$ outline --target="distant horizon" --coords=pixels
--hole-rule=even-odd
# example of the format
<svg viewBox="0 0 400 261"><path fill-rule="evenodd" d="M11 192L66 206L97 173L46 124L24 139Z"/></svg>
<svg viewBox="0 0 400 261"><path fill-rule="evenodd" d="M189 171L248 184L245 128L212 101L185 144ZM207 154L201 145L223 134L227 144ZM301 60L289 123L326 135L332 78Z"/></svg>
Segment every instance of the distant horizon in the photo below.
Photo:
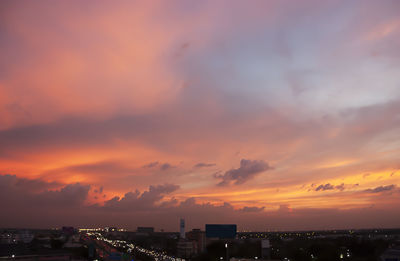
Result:
<svg viewBox="0 0 400 261"><path fill-rule="evenodd" d="M332 229L317 229L295 230L269 230L271 231L263 230L259 230L247 231L238 229L236 233L269 233L302 232L322 232L345 231L357 231L380 230L400 230L400 227L383 228L383 227L379 228L377 227L375 228L346 228L338 229L340 228ZM8 230L6 229L14 230L12 229L19 230L62 230L62 227L52 228L48 228L42 227L44 228L22 227L0 227L0 230ZM180 234L179 230L175 231L168 231L160 229L156 227L150 226L150 227L154 228L154 233L175 233ZM66 226L69 227L73 227L78 230L83 229L99 229L99 228L104 230L107 227L90 228L82 227ZM119 229L125 229L122 231L117 232L136 232L137 228L132 230L120 227L116 227ZM185 231L185 232L189 232L195 229L199 229L204 232L206 227L201 228L199 227L194 227Z"/></svg>

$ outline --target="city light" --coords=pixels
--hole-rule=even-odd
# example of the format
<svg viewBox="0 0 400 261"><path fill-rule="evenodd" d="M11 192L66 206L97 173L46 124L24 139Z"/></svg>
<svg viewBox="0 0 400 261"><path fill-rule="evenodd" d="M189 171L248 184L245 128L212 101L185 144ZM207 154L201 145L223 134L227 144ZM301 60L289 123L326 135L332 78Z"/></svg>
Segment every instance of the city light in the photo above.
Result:
<svg viewBox="0 0 400 261"><path fill-rule="evenodd" d="M148 256L154 258L155 261L185 261L185 259L181 258L172 257L167 255L164 253L153 250L149 250L139 246L132 243L129 243L124 240L114 240L105 238L103 235L97 232L92 233L88 232L90 233L86 233L90 236L95 236L97 240L107 243L113 246L113 247L117 247L126 248L128 253L132 253L135 250Z"/></svg>

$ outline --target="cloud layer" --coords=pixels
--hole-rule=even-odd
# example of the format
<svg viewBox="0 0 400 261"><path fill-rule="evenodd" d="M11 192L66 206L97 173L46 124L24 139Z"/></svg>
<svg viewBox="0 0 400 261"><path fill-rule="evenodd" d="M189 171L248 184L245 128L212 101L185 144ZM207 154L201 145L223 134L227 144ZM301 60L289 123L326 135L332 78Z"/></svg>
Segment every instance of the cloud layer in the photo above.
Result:
<svg viewBox="0 0 400 261"><path fill-rule="evenodd" d="M257 229L265 224L276 229L304 229L317 228L322 229L339 227L332 222L338 218L341 222L341 228L360 228L374 224L386 227L396 226L400 213L397 209L388 209L373 207L342 210L331 208L302 208L292 209L287 205L282 205L277 209L269 209L265 207L245 206L238 209L226 202L220 204L200 203L196 198L188 198L183 201L168 197L179 190L179 186L171 184L152 186L142 192L138 191L128 192L121 198L117 197L107 200L101 205L88 202L92 190L90 185L74 184L63 185L57 184L60 188L54 188L54 184L35 179L30 180L22 179L12 175L0 175L0 206L3 210L0 216L3 226L24 226L42 228L53 226L71 225L79 227L90 226L90 227L115 225L131 229L145 225L155 225L157 229L177 230L179 217L185 217L189 228L203 228L205 223L220 222L220 223L233 222L238 223L240 229ZM39 184L42 190L38 191L36 186L27 186L27 184ZM373 219L366 218L365 214L372 215ZM382 213L391 214L388 216L382 215ZM47 211L50 207L51 211Z"/></svg>
<svg viewBox="0 0 400 261"><path fill-rule="evenodd" d="M347 2L306 0L277 2L257 0L250 5L244 1L192 2L174 0L167 3L154 1L111 3L99 0L95 5L68 1L53 3L44 0L36 2L3 1L0 5L0 50L1 54L0 67L0 169L1 177L2 195L9 200L2 203L4 207L18 206L15 211L0 214L0 223L12 226L29 224L27 216L33 214L34 206L52 214L47 219L35 221L38 226L67 215L74 224L91 219L104 225L110 218L122 226L137 215L137 222L174 228L175 217L188 215L197 222L214 221L238 222L243 226L250 223L263 230L267 219L274 227L289 227L294 218L299 219L299 227L322 226L345 227L358 218L364 218L360 225L376 227L397 224L381 213L390 213L396 218L397 195L400 179L398 155L400 151L400 79L398 71L400 64L400 5L398 1L379 1ZM76 218L68 216L67 209L80 214ZM120 214L112 216L106 209L112 209ZM64 211L57 203L67 206Z"/></svg>

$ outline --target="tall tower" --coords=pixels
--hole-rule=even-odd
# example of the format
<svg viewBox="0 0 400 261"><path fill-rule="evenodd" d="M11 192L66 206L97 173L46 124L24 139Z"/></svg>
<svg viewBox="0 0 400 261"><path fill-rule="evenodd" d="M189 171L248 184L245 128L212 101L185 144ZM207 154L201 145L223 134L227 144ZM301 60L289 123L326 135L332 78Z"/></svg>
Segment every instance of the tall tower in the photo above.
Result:
<svg viewBox="0 0 400 261"><path fill-rule="evenodd" d="M186 219L182 218L180 220L180 237L181 239L185 239L185 220Z"/></svg>

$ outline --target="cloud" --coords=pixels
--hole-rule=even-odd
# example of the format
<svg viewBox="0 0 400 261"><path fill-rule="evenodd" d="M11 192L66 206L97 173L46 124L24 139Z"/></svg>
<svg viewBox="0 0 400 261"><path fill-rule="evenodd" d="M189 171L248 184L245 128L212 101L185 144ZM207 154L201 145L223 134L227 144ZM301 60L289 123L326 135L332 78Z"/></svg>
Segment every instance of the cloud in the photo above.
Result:
<svg viewBox="0 0 400 261"><path fill-rule="evenodd" d="M336 189L342 191L345 189L345 186L343 182L342 184L335 186Z"/></svg>
<svg viewBox="0 0 400 261"><path fill-rule="evenodd" d="M0 131L0 142L3 146L0 149L0 153L5 154L24 147L28 150L40 148L43 149L53 149L61 146L67 148L74 148L84 146L106 146L114 143L116 138L124 140L138 139L136 138L146 139L150 142L154 142L155 134L151 139L145 134L149 132L154 128L163 129L164 121L158 115L149 115L145 116L117 116L103 120L97 120L78 117L61 119L54 122L43 124L37 124L14 128Z"/></svg>
<svg viewBox="0 0 400 261"><path fill-rule="evenodd" d="M2 191L9 190L14 191L29 192L33 193L38 192L45 190L53 189L58 188L62 186L62 184L57 182L47 182L43 180L39 179L30 179L17 177L16 175L12 175L8 174L2 175L0 173L0 190L4 190Z"/></svg>
<svg viewBox="0 0 400 261"><path fill-rule="evenodd" d="M393 185L379 186L372 189L368 189L364 190L364 192L371 193L378 193L392 191L396 188L396 185L392 184Z"/></svg>
<svg viewBox="0 0 400 261"><path fill-rule="evenodd" d="M5 211L0 212L0 221L3 226L44 227L57 227L69 224L77 227L92 226L105 226L110 225L110 219L113 225L133 229L139 225L154 226L172 231L178 229L179 217L185 217L191 228L203 228L205 223L236 223L242 229L250 228L253 230L265 226L266 223L275 229L291 229L354 228L384 226L388 227L396 225L400 217L400 212L398 208L380 208L374 207L339 210L341 209L294 208L286 204L281 204L277 210L267 210L263 207L247 206L236 208L228 202L218 204L207 202L200 203L193 197L178 200L173 197L173 193L180 189L178 185L171 184L153 185L143 192L135 191L126 193L122 198L116 197L105 201L104 205L98 204L92 205L85 202L91 186L77 183L64 185L57 189L49 189L55 185L39 180L31 180L21 179L13 175L0 175L0 208ZM37 187L32 190L29 189L28 183L39 184L43 191L37 191Z"/></svg>
<svg viewBox="0 0 400 261"><path fill-rule="evenodd" d="M203 163L201 162L196 164L192 167L196 168L200 168L209 167L216 166L216 164L214 163Z"/></svg>
<svg viewBox="0 0 400 261"><path fill-rule="evenodd" d="M241 208L240 211L245 212L260 212L264 210L266 208L264 207L250 207L244 206L246 207Z"/></svg>
<svg viewBox="0 0 400 261"><path fill-rule="evenodd" d="M98 189L94 189L94 193L102 194L103 192L103 186L102 186Z"/></svg>
<svg viewBox="0 0 400 261"><path fill-rule="evenodd" d="M157 161L153 162L151 162L143 166L143 168L154 168L158 166L160 171L166 171L173 168L175 168L177 167L169 163L162 163L162 164Z"/></svg>
<svg viewBox="0 0 400 261"><path fill-rule="evenodd" d="M91 186L89 185L83 185L79 183L69 184L62 188L58 190L51 190L45 191L34 196L34 201L36 201L38 205L46 205L59 206L59 205L67 207L76 206L80 206L84 203L88 196L89 191Z"/></svg>
<svg viewBox="0 0 400 261"><path fill-rule="evenodd" d="M222 175L218 177L223 180L217 185L222 186L229 185L233 183L235 185L239 185L244 183L253 178L257 175L265 171L272 169L267 163L261 160L252 160L242 159L240 162L240 167L236 169L232 169L226 172Z"/></svg>
<svg viewBox="0 0 400 261"><path fill-rule="evenodd" d="M319 190L323 191L328 190L333 190L334 188L334 186L328 183L324 185L322 185L322 184L318 186L315 190L316 191L321 191Z"/></svg>
<svg viewBox="0 0 400 261"><path fill-rule="evenodd" d="M176 166L174 166L168 163L165 163L161 165L160 168L161 171L165 171L173 168L176 168Z"/></svg>
<svg viewBox="0 0 400 261"><path fill-rule="evenodd" d="M101 162L97 162L84 164L74 165L69 166L57 169L50 170L43 173L44 176L51 176L57 173L68 172L80 173L93 174L117 175L118 174L132 174L137 170L134 168L125 166L125 165L119 162L111 161L103 161Z"/></svg>
<svg viewBox="0 0 400 261"><path fill-rule="evenodd" d="M320 170L314 167L327 159L354 158L351 164L325 170L322 178L345 177L356 171L382 172L381 166L397 165L398 157L396 150L399 138L399 90L398 86L399 44L398 1L356 3L349 5L345 2L304 0L300 3L260 1L253 5L238 1L213 3L204 1L198 3L138 1L115 3L100 2L94 6L67 1L55 4L11 1L1 7L3 36L0 41L3 57L0 61L0 165L4 173L19 173L34 177L51 166L62 168L66 162L75 166L67 171L79 172L80 180L94 180L97 189L103 183L121 196L134 184L142 189L154 183L154 175L126 177L130 166L111 164L116 156L143 165L153 159L164 159L150 170L159 171L163 162L193 162L185 169L193 169L192 163L213 161L227 173L216 173L220 185L243 184L259 173L238 175L240 168L229 171L237 162L237 155L251 155L251 159L268 159L282 167L265 179L257 179L260 183L250 182L240 188L247 190L260 190L271 184L279 184L279 197L285 197L283 192L300 184L315 182ZM200 193L213 192L216 181L211 175L183 174L168 169L156 183L172 182L183 187L181 199L192 194L191 188ZM46 184L40 181L36 184L25 181L31 185L11 185L16 199L26 194L21 187L35 187L35 193L59 190L66 184ZM328 204L365 204L365 198L354 198L330 200ZM294 208L299 205L315 206L316 200L311 199L290 205ZM269 194L263 192L255 194L253 200L263 202ZM94 162L94 166L80 165L82 155ZM195 208L218 212L214 207L197 204ZM74 180L73 172L56 180ZM86 173L107 173L111 171L116 175L90 175ZM231 197L222 196L211 200L226 201ZM347 186L329 184L339 191ZM240 195L235 198L240 201L247 196ZM45 178L53 180L54 172ZM219 188L223 193L232 188ZM313 27L310 21L317 21Z"/></svg>
<svg viewBox="0 0 400 261"><path fill-rule="evenodd" d="M103 208L107 210L114 211L128 211L133 208L137 210L147 210L155 208L155 204L163 199L165 195L169 194L179 189L179 185L167 184L163 184L165 185L150 186L148 191L141 193L137 190L134 192L129 192L125 194L123 198L115 197L105 202Z"/></svg>
<svg viewBox="0 0 400 261"><path fill-rule="evenodd" d="M289 213L293 211L289 204L281 204L279 207L278 212L283 213Z"/></svg>
<svg viewBox="0 0 400 261"><path fill-rule="evenodd" d="M329 183L325 183L327 184L322 184L316 187L315 190L316 191L322 191L333 190L337 190L342 191L349 187L355 187L359 185L360 184L346 184L342 183L339 185L333 185ZM312 184L311 187L314 187L315 185L316 184Z"/></svg>
<svg viewBox="0 0 400 261"><path fill-rule="evenodd" d="M160 163L157 161L153 162L151 162L143 166L143 168L152 168L158 165Z"/></svg>
<svg viewBox="0 0 400 261"><path fill-rule="evenodd" d="M12 207L17 208L23 206L30 208L36 207L37 208L61 206L68 208L82 205L87 198L91 186L78 183L70 184L60 184L52 182L48 182L38 179L27 179L19 178L14 175L0 175L0 194L4 199L8 198L8 200L4 200L0 202L1 205L6 208Z"/></svg>

